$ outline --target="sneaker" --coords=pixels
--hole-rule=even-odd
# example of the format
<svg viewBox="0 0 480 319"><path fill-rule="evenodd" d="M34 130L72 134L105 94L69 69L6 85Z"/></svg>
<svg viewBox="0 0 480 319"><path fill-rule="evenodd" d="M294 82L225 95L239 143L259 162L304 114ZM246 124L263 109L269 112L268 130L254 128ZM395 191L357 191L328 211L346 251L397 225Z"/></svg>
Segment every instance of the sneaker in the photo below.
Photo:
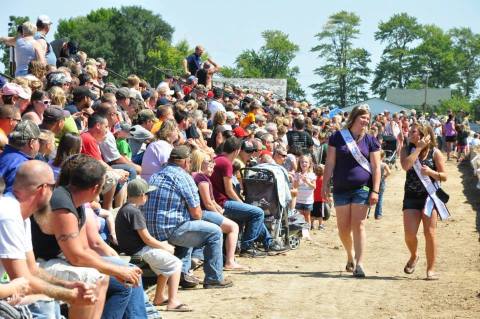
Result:
<svg viewBox="0 0 480 319"><path fill-rule="evenodd" d="M198 279L188 274L182 273L181 272L181 276L179 284L182 288L187 289L191 289L196 287L199 283Z"/></svg>
<svg viewBox="0 0 480 319"><path fill-rule="evenodd" d="M289 250L290 249L283 246L278 244L279 243L275 243L271 245L266 249L266 251L267 255L271 256L280 254Z"/></svg>
<svg viewBox="0 0 480 319"><path fill-rule="evenodd" d="M205 279L203 286L206 289L215 289L232 287L233 285L233 281L229 278L225 278L221 281L206 281Z"/></svg>
<svg viewBox="0 0 480 319"><path fill-rule="evenodd" d="M319 225L319 228L317 229L321 230L325 230L325 228L326 228L324 224Z"/></svg>
<svg viewBox="0 0 480 319"><path fill-rule="evenodd" d="M240 253L240 257L247 257L252 258L261 257L265 257L267 253L259 251L253 248L249 248L251 249L242 249Z"/></svg>

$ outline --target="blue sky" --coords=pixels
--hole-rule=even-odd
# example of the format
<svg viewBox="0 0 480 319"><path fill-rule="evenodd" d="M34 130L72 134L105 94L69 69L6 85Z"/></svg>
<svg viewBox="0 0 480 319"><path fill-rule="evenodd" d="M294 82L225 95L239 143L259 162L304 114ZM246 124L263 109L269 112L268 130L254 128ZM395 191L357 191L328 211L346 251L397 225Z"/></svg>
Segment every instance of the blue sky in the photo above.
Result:
<svg viewBox="0 0 480 319"><path fill-rule="evenodd" d="M480 0L402 0L337 0L333 1L315 0L246 0L230 1L226 0L176 1L147 0L125 1L120 0L40 1L13 0L3 4L0 14L0 35L6 35L7 31L8 16L13 15L29 16L34 21L39 14L48 14L53 21L55 26L62 19L86 14L92 10L102 7L117 7L131 5L139 5L158 14L175 29L173 42L185 39L192 45L202 44L213 59L222 65L231 66L240 52L245 49L258 49L263 43L260 32L269 29L277 29L289 34L291 40L299 46L300 50L294 62L300 69L299 82L309 92L307 86L319 80L312 70L319 65L320 61L310 50L317 43L314 35L320 31L330 15L342 10L354 12L361 17L360 35L356 42L357 46L365 47L372 55L371 69L375 68L384 46L374 40L374 34L380 21L387 21L393 14L404 12L416 17L421 24L435 24L446 30L455 27L470 27L474 33L480 33ZM53 41L53 32L47 36Z"/></svg>

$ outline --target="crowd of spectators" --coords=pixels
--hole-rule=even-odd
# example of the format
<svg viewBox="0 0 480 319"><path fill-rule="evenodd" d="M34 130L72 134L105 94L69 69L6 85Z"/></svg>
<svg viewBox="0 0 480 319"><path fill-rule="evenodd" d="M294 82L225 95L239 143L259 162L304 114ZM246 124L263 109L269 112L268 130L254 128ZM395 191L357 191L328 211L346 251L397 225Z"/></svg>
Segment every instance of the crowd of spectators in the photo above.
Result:
<svg viewBox="0 0 480 319"><path fill-rule="evenodd" d="M184 61L185 80L166 73L162 83L149 83L134 74L120 80L121 85L112 84L105 59L90 57L73 42L64 43L58 52L44 39L52 24L48 16L39 16L36 23L24 22L18 37L0 37L0 41L16 47L16 78L0 80L0 175L5 183L0 200L0 271L8 274L6 284L0 285L0 296L3 306L12 305L20 312L59 318L58 300L67 303L70 318L156 318L155 306L165 306L168 311L192 311L193 307L180 302L177 288L192 288L202 283L205 289L233 287L233 281L224 275L225 270L248 271L249 267L238 261L236 256L253 258L268 257L286 250L275 241L265 223L263 209L244 202L240 169L266 163L281 166L287 174L292 198L289 209L300 211L310 228L324 229L331 208L321 188L330 188L331 170L324 184L323 173L328 147L338 143L338 133L347 123L348 113L330 114L328 107L317 107L305 102L279 98L269 91L258 91L233 86L213 87L212 76L220 68L213 60L202 61L203 48L199 46ZM446 119L435 114L391 114L387 110L373 116L368 124L372 152L385 141L394 141L398 151L407 142L411 124L426 123L433 127L439 148L461 161L468 156L469 148L480 145L478 133L470 134L468 128L468 114L448 114ZM142 288L142 270L120 258L119 253L138 257L145 261L157 276L155 296L150 302ZM192 269L203 262L204 278L195 277ZM388 167L381 170L382 180L388 175ZM382 216L381 208L375 215L377 220ZM348 228L342 236L351 236ZM302 233L309 240L308 229Z"/></svg>

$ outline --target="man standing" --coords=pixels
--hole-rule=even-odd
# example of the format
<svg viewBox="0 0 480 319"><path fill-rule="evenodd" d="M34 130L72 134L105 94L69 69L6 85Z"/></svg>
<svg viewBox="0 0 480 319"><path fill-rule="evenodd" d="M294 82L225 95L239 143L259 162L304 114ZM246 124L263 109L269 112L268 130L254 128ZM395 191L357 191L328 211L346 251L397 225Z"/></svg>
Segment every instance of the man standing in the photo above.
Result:
<svg viewBox="0 0 480 319"><path fill-rule="evenodd" d="M11 280L22 277L28 280L30 287L29 294L43 294L55 299L70 303L69 318L99 318L99 315L94 316L95 308L102 309L106 289L97 290L98 296L95 295L95 286L78 281L74 282L62 280L51 275L38 267L33 253L30 222L30 216L39 211L48 210L48 206L55 183L52 170L47 164L40 161L32 160L22 164L18 170L12 193L8 193L0 199L0 273L6 272ZM49 298L41 298L28 306L35 318L60 318L60 310L58 304Z"/></svg>
<svg viewBox="0 0 480 319"><path fill-rule="evenodd" d="M190 270L191 258L191 247L199 248L204 247L204 268L205 276L203 288L225 288L233 285L231 280L223 277L223 265L222 244L223 236L220 227L212 223L202 220L202 213L197 187L192 177L187 173L190 163L190 152L188 147L184 145L175 147L171 152L168 163L157 173L150 178L150 184L158 188L152 192L143 208L149 232L159 241L167 240L171 244L176 246L176 254L182 261L182 280L185 280L185 275Z"/></svg>

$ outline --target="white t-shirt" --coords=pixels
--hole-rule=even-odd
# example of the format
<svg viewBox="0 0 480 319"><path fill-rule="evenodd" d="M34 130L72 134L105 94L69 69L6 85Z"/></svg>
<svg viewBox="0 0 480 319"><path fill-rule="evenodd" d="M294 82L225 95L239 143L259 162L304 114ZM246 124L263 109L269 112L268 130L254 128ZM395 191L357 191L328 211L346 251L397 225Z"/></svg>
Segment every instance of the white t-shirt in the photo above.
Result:
<svg viewBox="0 0 480 319"><path fill-rule="evenodd" d="M219 111L227 112L224 106L224 105L219 102L215 100L213 100L209 102L208 107L209 112L210 110L211 115L210 119L213 119L214 115Z"/></svg>
<svg viewBox="0 0 480 319"><path fill-rule="evenodd" d="M314 191L315 187L312 188L301 180L301 173L297 173L295 177L296 179L300 181L298 188L297 199L297 203L301 204L305 204L309 205L314 203ZM316 176L313 172L309 172L305 175L309 181L314 184L316 183Z"/></svg>
<svg viewBox="0 0 480 319"><path fill-rule="evenodd" d="M105 140L99 144L99 146L103 160L107 163L117 160L121 157L121 155L118 150L116 145L116 141L114 136L109 130L106 135Z"/></svg>
<svg viewBox="0 0 480 319"><path fill-rule="evenodd" d="M10 193L8 193L1 197L0 198L0 259L26 259L26 253L33 250L32 244L31 233L30 219L23 220L21 213L20 205L16 198ZM0 276L2 276L5 270L2 263L0 263Z"/></svg>

